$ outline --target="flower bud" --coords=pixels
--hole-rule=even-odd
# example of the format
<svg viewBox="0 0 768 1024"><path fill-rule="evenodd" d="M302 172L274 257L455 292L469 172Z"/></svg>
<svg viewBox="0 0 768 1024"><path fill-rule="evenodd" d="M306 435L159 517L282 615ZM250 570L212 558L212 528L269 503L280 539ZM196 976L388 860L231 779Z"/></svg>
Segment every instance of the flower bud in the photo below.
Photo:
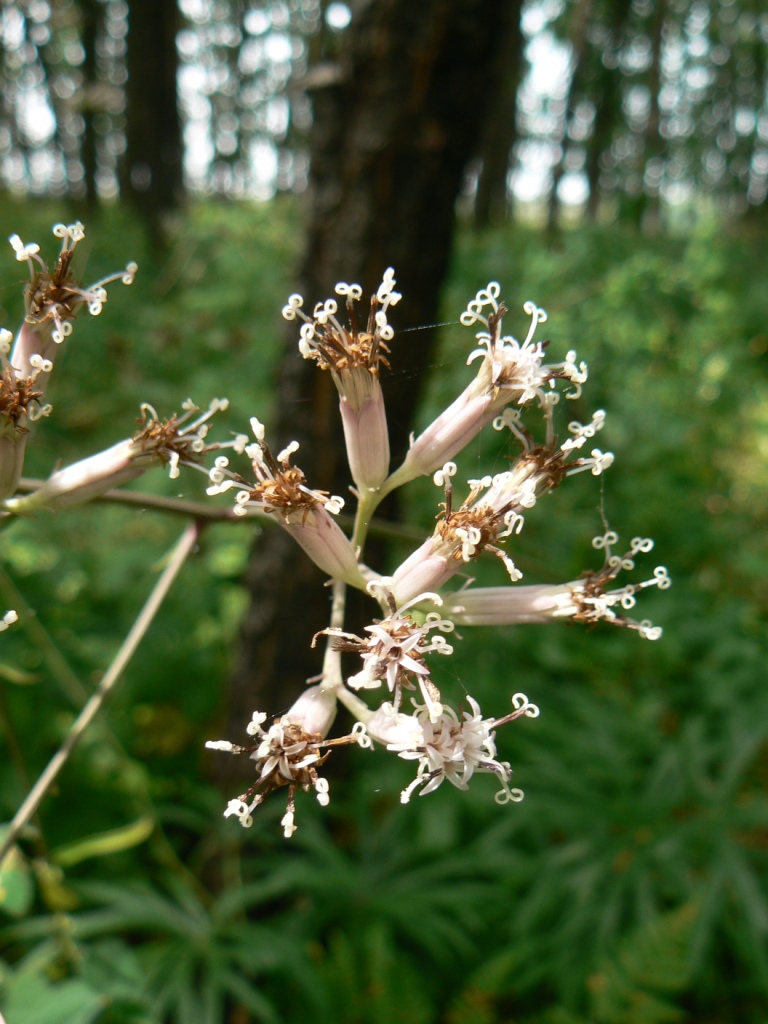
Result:
<svg viewBox="0 0 768 1024"><path fill-rule="evenodd" d="M341 580L359 589L364 589L366 582L361 573L356 554L351 542L323 506L319 504L309 510L277 517L282 525L317 566L331 578Z"/></svg>
<svg viewBox="0 0 768 1024"><path fill-rule="evenodd" d="M17 513L31 512L42 508L59 509L87 502L142 475L146 468L158 460L154 455L142 456L137 444L130 440L124 440L97 454L55 472L40 488L28 495L7 502L5 507Z"/></svg>
<svg viewBox="0 0 768 1024"><path fill-rule="evenodd" d="M386 745L397 745L411 750L424 745L424 731L417 717L396 711L390 702L384 702L372 715L366 722L366 730L369 736L376 742Z"/></svg>
<svg viewBox="0 0 768 1024"><path fill-rule="evenodd" d="M450 595L445 595L445 612L458 625L472 626L479 625L500 625L545 623L557 618L568 618L577 614L578 607L574 600L575 591L581 587L578 583L559 585L536 585L477 588L469 588Z"/></svg>
<svg viewBox="0 0 768 1024"><path fill-rule="evenodd" d="M398 567L392 577L390 586L398 608L409 602L421 593L438 591L454 574L462 568L464 563L451 556L450 548L439 537L431 536Z"/></svg>
<svg viewBox="0 0 768 1024"><path fill-rule="evenodd" d="M339 395L340 407L348 460L353 481L360 491L377 490L388 475L390 456L389 438L384 401L379 378L364 367L357 367L334 375Z"/></svg>
<svg viewBox="0 0 768 1024"><path fill-rule="evenodd" d="M302 726L306 733L324 738L328 735L336 715L337 707L336 698L332 690L323 689L319 684L306 689L282 718L283 724L292 723Z"/></svg>

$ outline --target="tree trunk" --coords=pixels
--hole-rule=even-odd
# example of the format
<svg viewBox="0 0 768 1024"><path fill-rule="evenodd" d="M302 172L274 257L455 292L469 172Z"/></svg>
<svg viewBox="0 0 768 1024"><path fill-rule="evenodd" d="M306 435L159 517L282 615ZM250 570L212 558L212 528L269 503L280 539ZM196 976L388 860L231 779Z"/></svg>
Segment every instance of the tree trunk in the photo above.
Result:
<svg viewBox="0 0 768 1024"><path fill-rule="evenodd" d="M489 100L489 106L484 121L484 129L478 152L479 169L474 208L474 226L481 229L502 221L506 218L508 207L508 180L510 161L518 136L516 118L517 96L523 73L524 61L524 39L521 23L522 0L509 0L504 9L504 24L500 29L504 38L497 52L498 67L495 72L499 85Z"/></svg>
<svg viewBox="0 0 768 1024"><path fill-rule="evenodd" d="M665 148L664 140L661 134L661 115L660 106L662 49L664 28L666 17L666 3L662 0L656 0L656 5L651 18L650 35L652 62L648 73L649 109L648 118L643 135L642 165L638 170L643 176L644 185L641 223L646 233L656 234L660 227L660 194L662 175L662 161Z"/></svg>
<svg viewBox="0 0 768 1024"><path fill-rule="evenodd" d="M95 0L80 0L81 26L81 34L84 56L82 68L85 94L90 97L95 89L97 80L97 56L96 51L101 19L103 14L103 6ZM96 185L97 163L96 133L94 125L94 105L89 97L82 108L83 130L80 151L86 205L91 208L95 207L97 199Z"/></svg>
<svg viewBox="0 0 768 1024"><path fill-rule="evenodd" d="M395 466L407 451L408 435L435 337L434 329L398 335L398 327L429 325L437 319L439 293L449 260L455 220L455 204L468 160L477 149L484 113L496 84L494 78L504 0L376 0L365 5L350 25L339 64L310 69L306 85L312 89L314 109L311 149L310 210L300 277L306 308L332 294L336 281L359 282L367 296L376 289L387 266L394 266L403 300L391 315L396 331L391 353L392 373L383 378ZM256 544L248 573L251 603L243 623L230 692L229 736L238 738L255 708L276 714L291 705L308 677L320 672L321 654L308 647L314 632L327 626L330 600L321 575L286 535L278 530L268 530ZM288 335L277 387L278 414L268 433L278 446L295 437L303 444L297 459L311 485L344 494L349 484L334 387L330 377L299 357L295 327ZM373 567L384 569L376 552Z"/></svg>
<svg viewBox="0 0 768 1024"><path fill-rule="evenodd" d="M183 197L182 152L181 126L177 103L177 82L178 60L176 41L178 26L178 9L176 0L129 0L127 51L127 104L126 151L121 184L123 195L147 221L153 233L159 234L161 216L174 209Z"/></svg>
<svg viewBox="0 0 768 1024"><path fill-rule="evenodd" d="M552 179L548 201L547 231L551 235L557 232L560 208L559 185L565 174L569 143L568 136L572 120L574 107L574 98L578 92L584 71L583 64L587 47L587 32L592 14L592 0L577 0L572 11L568 28L567 36L571 49L571 70L567 96L558 130L560 149L560 155L552 170Z"/></svg>

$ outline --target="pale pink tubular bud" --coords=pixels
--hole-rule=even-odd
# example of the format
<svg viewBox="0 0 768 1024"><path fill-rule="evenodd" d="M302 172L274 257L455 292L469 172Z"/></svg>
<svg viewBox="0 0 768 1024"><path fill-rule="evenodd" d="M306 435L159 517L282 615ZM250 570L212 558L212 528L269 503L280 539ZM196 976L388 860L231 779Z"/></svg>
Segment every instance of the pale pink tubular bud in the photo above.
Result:
<svg viewBox="0 0 768 1024"><path fill-rule="evenodd" d="M142 475L146 468L158 461L156 455L142 455L137 444L131 440L124 440L97 454L57 471L35 492L6 502L6 508L17 513L31 512L42 508L55 509L77 505L91 500Z"/></svg>
<svg viewBox="0 0 768 1024"><path fill-rule="evenodd" d="M36 372L37 359L33 363L33 358L37 356L52 363L59 347L52 339L53 329L50 324L36 325L24 321L16 337L9 361L19 378L28 378ZM71 332L71 324L66 323L65 327Z"/></svg>
<svg viewBox="0 0 768 1024"><path fill-rule="evenodd" d="M390 478L390 490L400 486L422 475L431 475L465 448L497 415L508 399L493 396L485 382L478 377L413 441L402 465Z"/></svg>
<svg viewBox="0 0 768 1024"><path fill-rule="evenodd" d="M464 563L451 556L449 548L439 537L431 536L400 565L392 576L390 586L397 606L400 607L422 593L438 591L457 571L464 567Z"/></svg>
<svg viewBox="0 0 768 1024"><path fill-rule="evenodd" d="M331 578L343 581L359 589L365 589L366 582L361 572L353 546L341 529L324 507L319 503L310 509L278 516L280 522L288 532L316 565Z"/></svg>
<svg viewBox="0 0 768 1024"><path fill-rule="evenodd" d="M306 733L324 738L328 735L336 715L337 707L336 698L332 690L324 689L318 685L306 689L282 718L282 724L293 723L301 726Z"/></svg>
<svg viewBox="0 0 768 1024"><path fill-rule="evenodd" d="M356 367L350 370L333 374L339 393L340 407L348 460L353 481L360 491L377 490L389 474L390 449L385 407L379 378L366 367Z"/></svg>
<svg viewBox="0 0 768 1024"><path fill-rule="evenodd" d="M555 619L572 617L580 611L574 600L574 593L579 587L578 583L561 585L533 585L480 588L469 588L444 597L444 611L457 625L472 626L486 625L491 626L546 623Z"/></svg>

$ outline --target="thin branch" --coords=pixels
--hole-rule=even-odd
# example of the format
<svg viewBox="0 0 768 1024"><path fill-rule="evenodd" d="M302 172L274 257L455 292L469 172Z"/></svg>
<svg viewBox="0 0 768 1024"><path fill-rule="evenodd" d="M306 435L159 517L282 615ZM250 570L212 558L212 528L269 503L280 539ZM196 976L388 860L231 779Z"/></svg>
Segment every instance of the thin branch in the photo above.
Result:
<svg viewBox="0 0 768 1024"><path fill-rule="evenodd" d="M250 522L255 521L276 525L274 517L253 512L249 508L245 515L236 515L232 507L221 507L203 502L196 502L162 496L139 491L125 490L118 488L107 492L91 501L115 503L190 517L202 522ZM424 530L373 518L368 526L368 533L383 539L421 544L425 538ZM18 492L29 493L40 488L46 481L30 478L22 478L18 486ZM351 516L340 514L336 518L340 525L349 529L354 524Z"/></svg>
<svg viewBox="0 0 768 1024"><path fill-rule="evenodd" d="M66 739L37 781L10 824L8 832L0 848L0 863L34 814L71 754L77 743L120 678L157 613L171 586L198 540L200 532L200 524L192 523L184 532L171 553L167 564L139 615L131 628L115 658L73 725Z"/></svg>
<svg viewBox="0 0 768 1024"><path fill-rule="evenodd" d="M235 515L233 507L220 507L205 502L194 502L152 494L145 492L113 489L91 501L115 503L173 513L203 521L226 521L239 522L254 516L250 515L243 516ZM31 478L21 478L17 491L24 493L34 492L44 485L45 481Z"/></svg>

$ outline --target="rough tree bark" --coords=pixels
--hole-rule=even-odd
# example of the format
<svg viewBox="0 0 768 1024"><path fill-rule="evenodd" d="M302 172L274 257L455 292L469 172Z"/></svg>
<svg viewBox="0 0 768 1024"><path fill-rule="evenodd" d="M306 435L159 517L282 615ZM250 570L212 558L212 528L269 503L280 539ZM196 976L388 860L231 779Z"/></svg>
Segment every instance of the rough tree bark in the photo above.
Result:
<svg viewBox="0 0 768 1024"><path fill-rule="evenodd" d="M183 197L182 152L181 126L177 103L178 56L176 46L179 16L177 0L129 0L127 48L127 101L126 150L121 183L122 194L146 220L153 233L157 234L162 216L176 207Z"/></svg>
<svg viewBox="0 0 768 1024"><path fill-rule="evenodd" d="M498 86L489 98L489 104L484 121L484 128L477 155L479 164L478 180L474 208L474 224L479 230L504 221L507 215L509 204L508 176L514 148L518 138L516 115L518 92L525 68L524 45L525 41L521 23L522 0L508 0L503 12L503 23L500 27L500 33L503 37L496 53Z"/></svg>
<svg viewBox="0 0 768 1024"><path fill-rule="evenodd" d="M550 235L557 233L560 208L559 186L566 171L566 163L569 145L568 134L573 115L574 98L580 88L584 72L583 64L587 47L587 32L592 15L593 0L577 0L571 11L567 31L567 37L571 50L571 70L568 92L558 131L560 148L560 155L552 170L552 180L548 200L548 217L547 228Z"/></svg>
<svg viewBox="0 0 768 1024"><path fill-rule="evenodd" d="M337 280L360 282L366 295L377 287L385 267L394 266L403 300L393 313L392 373L383 379L392 436L393 466L403 458L423 375L434 343L434 330L398 336L397 327L431 324L437 319L439 292L447 268L455 222L455 205L468 161L476 151L486 109L496 87L497 53L504 36L499 29L506 0L374 0L355 12L341 56L333 66L319 65L307 76L314 100L309 218L299 283L307 307L332 294ZM275 528L255 544L247 579L252 599L242 627L231 684L228 736L238 737L256 707L275 714L286 708L320 666L321 654L308 648L313 633L328 624L329 596L321 575L283 532ZM296 328L286 336L286 350L278 378L278 422L269 425L269 436L279 445L296 437L303 445L297 459L312 485L344 494L348 485L335 393L330 377L298 357Z"/></svg>
<svg viewBox="0 0 768 1024"><path fill-rule="evenodd" d="M81 146L81 157L86 204L93 210L97 200L96 184L97 162L96 134L94 123L94 105L91 98L97 82L97 58L96 49L104 7L95 0L80 0L81 34L84 56L82 68L85 87L83 91L88 98L82 108L83 126Z"/></svg>

